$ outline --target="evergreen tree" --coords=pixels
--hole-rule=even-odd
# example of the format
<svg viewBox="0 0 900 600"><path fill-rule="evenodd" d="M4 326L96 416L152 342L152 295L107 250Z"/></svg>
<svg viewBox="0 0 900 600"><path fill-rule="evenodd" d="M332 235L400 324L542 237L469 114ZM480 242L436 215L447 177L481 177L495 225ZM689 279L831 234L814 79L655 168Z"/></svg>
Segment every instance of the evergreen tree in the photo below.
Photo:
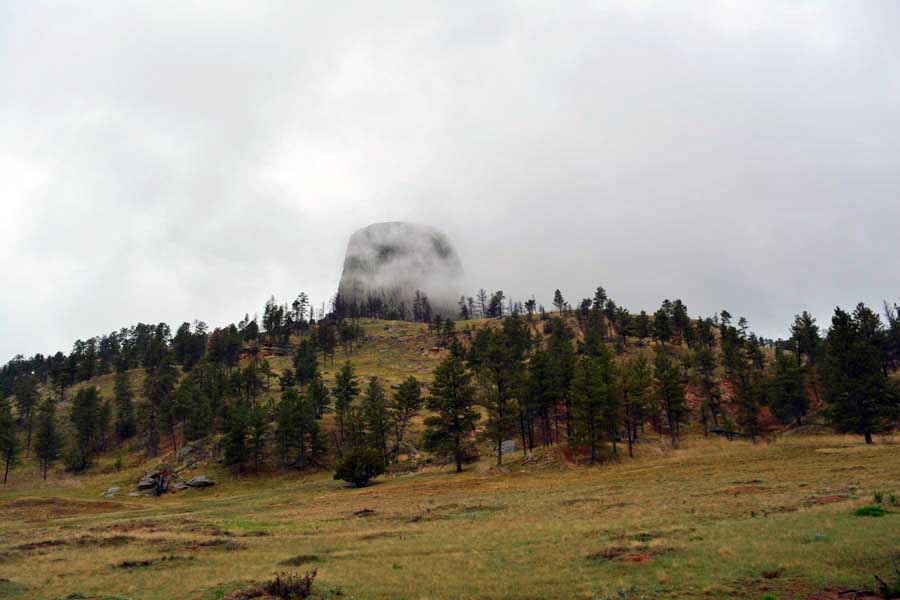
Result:
<svg viewBox="0 0 900 600"><path fill-rule="evenodd" d="M242 471L250 452L247 441L249 429L250 411L249 403L242 398L238 398L227 407L224 423L224 434L223 438L224 450L224 462L238 472Z"/></svg>
<svg viewBox="0 0 900 600"><path fill-rule="evenodd" d="M299 385L304 386L310 383L315 378L318 373L318 365L316 348L310 339L303 339L298 345L294 358L294 375L296 380Z"/></svg>
<svg viewBox="0 0 900 600"><path fill-rule="evenodd" d="M671 437L673 448L678 445L680 427L686 420L689 412L686 402L685 391L680 370L663 347L659 346L656 350L654 365L654 376L656 387L656 394L666 418Z"/></svg>
<svg viewBox="0 0 900 600"><path fill-rule="evenodd" d="M35 453L38 459L42 476L46 481L49 468L58 457L62 446L62 439L58 429L56 418L56 402L51 398L45 398L38 406L36 418Z"/></svg>
<svg viewBox="0 0 900 600"><path fill-rule="evenodd" d="M26 430L26 440L25 451L27 456L30 448L33 425L34 410L39 400L38 381L34 375L27 374L18 376L15 381L14 388L14 392L16 396L16 405L19 418Z"/></svg>
<svg viewBox="0 0 900 600"><path fill-rule="evenodd" d="M650 319L646 311L642 310L635 318L634 326L636 335L642 343L646 338L650 337Z"/></svg>
<svg viewBox="0 0 900 600"><path fill-rule="evenodd" d="M391 429L384 389L376 377L371 377L362 401L362 409L367 436L368 445L380 453L384 462L388 463L388 439Z"/></svg>
<svg viewBox="0 0 900 600"><path fill-rule="evenodd" d="M451 349L451 354L439 364L434 373L434 378L429 390L430 394L427 400L427 406L434 414L426 419L425 445L426 449L452 455L456 465L456 472L461 472L466 449L480 415L475 407L475 396L470 377L460 356Z"/></svg>
<svg viewBox="0 0 900 600"><path fill-rule="evenodd" d="M670 320L670 316L667 310L663 307L655 312L653 322L653 337L660 342L665 343L670 342L672 335L672 325Z"/></svg>
<svg viewBox="0 0 900 600"><path fill-rule="evenodd" d="M533 353L528 365L525 383L526 388L525 397L529 413L539 420L543 446L550 446L553 442L553 426L555 409L558 398L551 373L550 359L547 352L539 348ZM529 428L530 435L529 448L534 448L533 434Z"/></svg>
<svg viewBox="0 0 900 600"><path fill-rule="evenodd" d="M247 428L248 450L253 459L255 472L259 472L267 434L269 430L269 423L268 414L264 406L261 403L255 402L250 404L247 410Z"/></svg>
<svg viewBox="0 0 900 600"><path fill-rule="evenodd" d="M11 409L9 401L5 398L0 397L0 458L4 463L4 469L3 484L7 482L10 468L16 464L20 448L16 428L16 424Z"/></svg>
<svg viewBox="0 0 900 600"><path fill-rule="evenodd" d="M354 400L359 395L359 386L351 363L348 360L335 377L335 385L333 389L333 395L335 399L335 410L341 442L343 443L345 436L346 421Z"/></svg>
<svg viewBox="0 0 900 600"><path fill-rule="evenodd" d="M629 456L633 458L633 446L637 438L638 428L646 417L647 409L647 394L652 381L652 371L648 361L641 353L626 361L622 373L621 382L623 413Z"/></svg>
<svg viewBox="0 0 900 600"><path fill-rule="evenodd" d="M135 412L133 400L133 394L129 382L127 373L124 371L118 371L115 376L114 389L114 398L116 407L115 430L120 439L127 439L135 435L136 429Z"/></svg>
<svg viewBox="0 0 900 600"><path fill-rule="evenodd" d="M525 323L517 317L506 317L500 330L484 329L479 331L473 344L469 359L470 366L475 372L483 390L481 402L488 414L486 433L496 449L498 465L502 465L502 443L514 431L517 413L517 401L521 396L525 370L524 360L531 343L529 331ZM519 412L523 447L526 441L524 417Z"/></svg>
<svg viewBox="0 0 900 600"><path fill-rule="evenodd" d="M394 453L398 455L410 420L417 415L421 408L423 402L420 383L415 377L410 375L400 384L389 405L389 409L394 429Z"/></svg>
<svg viewBox="0 0 900 600"><path fill-rule="evenodd" d="M717 364L715 354L708 348L703 346L694 353L695 381L700 388L702 396L700 408L700 418L704 431L707 436L710 417L717 426L721 408L721 390L716 374Z"/></svg>
<svg viewBox="0 0 900 600"><path fill-rule="evenodd" d="M822 340L819 335L819 327L816 323L816 321L809 313L805 311L794 317L794 323L791 327L791 335L797 354L797 364L800 364L801 357L805 355L808 365L815 365L819 347Z"/></svg>
<svg viewBox="0 0 900 600"><path fill-rule="evenodd" d="M107 399L101 402L98 407L97 418L97 427L96 450L101 451L106 449L109 438L109 433L112 421L112 403Z"/></svg>
<svg viewBox="0 0 900 600"><path fill-rule="evenodd" d="M553 304L561 316L566 305L565 300L560 290L556 289L554 293Z"/></svg>
<svg viewBox="0 0 900 600"><path fill-rule="evenodd" d="M278 406L276 417L276 435L284 464L300 468L317 463L318 456L323 446L315 408L313 402L293 388L288 388L282 394L282 399Z"/></svg>
<svg viewBox="0 0 900 600"><path fill-rule="evenodd" d="M161 359L158 366L148 371L144 381L144 401L141 406L141 423L143 432L146 438L148 456L155 456L159 454L160 434L160 427L164 425L165 411L171 401L171 397L178 379L178 373L172 361L170 353L166 353Z"/></svg>
<svg viewBox="0 0 900 600"><path fill-rule="evenodd" d="M604 344L598 355L585 355L579 358L575 365L570 391L572 409L569 417L573 424L570 442L575 446L585 444L589 445L591 465L596 462L598 449L606 434L615 435L616 392L614 388L614 376L612 359Z"/></svg>
<svg viewBox="0 0 900 600"><path fill-rule="evenodd" d="M567 417L571 412L569 393L570 385L573 375L576 356L572 344L573 333L558 316L551 321L551 331L547 344L549 382L551 393L555 398L554 407L560 402L565 406L566 420L566 434L568 438L572 436L571 419ZM557 430L557 440L559 440L559 424L557 419L554 425ZM558 416L558 411L554 411L554 416Z"/></svg>
<svg viewBox="0 0 900 600"><path fill-rule="evenodd" d="M880 319L860 303L852 315L836 307L826 339L823 369L823 389L830 419L840 430L863 435L867 444L873 443L872 435L886 429L891 419L896 418L898 411L898 401L896 390L890 383L885 371L883 361L883 339L880 335Z"/></svg>
<svg viewBox="0 0 900 600"><path fill-rule="evenodd" d="M772 409L781 422L786 423L796 421L797 425L802 425L802 419L806 414L809 404L808 397L804 383L801 369L795 365L783 350L776 350L775 357L775 371L771 382L770 397Z"/></svg>
<svg viewBox="0 0 900 600"><path fill-rule="evenodd" d="M74 443L68 466L72 469L78 471L85 469L89 466L98 436L98 415L100 407L100 396L96 387L92 386L80 389L73 400L70 415L70 420L74 427Z"/></svg>

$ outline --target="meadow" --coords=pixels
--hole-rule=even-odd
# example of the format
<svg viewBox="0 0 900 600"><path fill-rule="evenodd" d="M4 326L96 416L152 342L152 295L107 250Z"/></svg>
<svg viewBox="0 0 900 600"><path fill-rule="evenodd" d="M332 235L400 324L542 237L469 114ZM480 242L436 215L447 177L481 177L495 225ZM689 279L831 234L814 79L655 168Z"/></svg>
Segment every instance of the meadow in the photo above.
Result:
<svg viewBox="0 0 900 600"><path fill-rule="evenodd" d="M515 453L501 469L484 459L459 476L440 466L380 479L370 487L352 490L326 473L234 476L211 463L206 471L218 485L159 497L130 497L125 494L145 467L132 458L120 472L105 458L88 476L59 475L46 483L23 475L0 491L0 598L100 597L151 600L220 598L248 582L265 580L278 571L317 571L316 588L320 596L369 599L486 598L838 598L841 590L874 588L873 574L889 575L900 556L900 508L889 506L890 493L900 492L900 443L892 437L866 447L859 438L828 435L785 435L768 444L689 437L678 450L670 450L663 440L648 438L635 457L593 467L571 466L556 448L543 449L526 458ZM883 490L887 514L880 517L855 516L856 509L872 504L874 492ZM111 485L124 490L111 500L100 496Z"/></svg>

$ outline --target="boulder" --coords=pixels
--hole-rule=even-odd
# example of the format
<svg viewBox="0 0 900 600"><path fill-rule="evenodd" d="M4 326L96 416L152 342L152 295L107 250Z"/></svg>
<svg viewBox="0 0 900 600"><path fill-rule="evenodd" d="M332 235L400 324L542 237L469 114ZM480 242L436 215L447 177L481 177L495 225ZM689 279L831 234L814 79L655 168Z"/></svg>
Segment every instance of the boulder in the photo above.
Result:
<svg viewBox="0 0 900 600"><path fill-rule="evenodd" d="M204 475L199 475L189 480L186 485L191 487L198 488L202 488L212 486L216 483Z"/></svg>
<svg viewBox="0 0 900 600"><path fill-rule="evenodd" d="M187 489L191 486L183 482L179 482L174 484L173 489L177 491L182 491Z"/></svg>
<svg viewBox="0 0 900 600"><path fill-rule="evenodd" d="M117 493L121 491L121 488L117 487L111 487L101 494L101 495L106 498L110 498L114 497Z"/></svg>
<svg viewBox="0 0 900 600"><path fill-rule="evenodd" d="M152 489L156 487L157 483L155 479L151 477L144 477L139 481L137 486L139 490L143 490Z"/></svg>

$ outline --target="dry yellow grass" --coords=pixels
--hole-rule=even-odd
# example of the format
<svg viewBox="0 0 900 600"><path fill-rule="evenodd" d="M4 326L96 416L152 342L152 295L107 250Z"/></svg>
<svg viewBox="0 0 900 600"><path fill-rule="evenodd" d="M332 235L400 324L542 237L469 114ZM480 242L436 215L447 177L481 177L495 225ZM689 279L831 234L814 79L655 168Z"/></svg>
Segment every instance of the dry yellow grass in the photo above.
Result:
<svg viewBox="0 0 900 600"><path fill-rule="evenodd" d="M606 598L635 588L634 598L762 597L764 592L786 599L796 586L871 585L873 573L886 573L900 550L900 513L878 518L854 517L852 509L871 502L873 490L900 491L900 446L891 438L867 448L857 438L797 436L762 445L693 438L675 452L654 439L643 445L638 458L593 468L559 465L552 449L540 452L542 460L524 461L516 454L501 471L481 462L459 476L438 468L385 480L362 490L348 489L325 474L234 477L212 469L219 486L157 498L99 498L106 486L131 484L139 468L116 474L103 464L94 475L61 477L46 486L20 479L0 492L0 577L11 580L0 589L9 598L50 598L75 592L114 594L136 599L215 598L241 581L264 579L276 570L318 568L322 590L339 587L347 598ZM165 556L177 559L129 569L114 567L123 560L158 559ZM283 567L280 562L302 555L300 567ZM365 508L370 516L355 516Z"/></svg>

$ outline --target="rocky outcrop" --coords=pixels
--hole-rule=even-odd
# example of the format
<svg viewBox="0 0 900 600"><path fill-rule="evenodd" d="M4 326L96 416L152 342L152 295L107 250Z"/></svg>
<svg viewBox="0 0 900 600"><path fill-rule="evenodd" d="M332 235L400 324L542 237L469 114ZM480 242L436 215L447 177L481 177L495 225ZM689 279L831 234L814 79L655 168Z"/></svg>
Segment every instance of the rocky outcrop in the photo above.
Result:
<svg viewBox="0 0 900 600"><path fill-rule="evenodd" d="M458 254L445 234L430 226L401 222L376 223L355 232L349 240L339 287L339 301L343 310L357 310L359 314L387 318L411 318L415 294L418 290L427 296L432 313L454 318L458 311L457 304L462 288L460 281L463 271Z"/></svg>

